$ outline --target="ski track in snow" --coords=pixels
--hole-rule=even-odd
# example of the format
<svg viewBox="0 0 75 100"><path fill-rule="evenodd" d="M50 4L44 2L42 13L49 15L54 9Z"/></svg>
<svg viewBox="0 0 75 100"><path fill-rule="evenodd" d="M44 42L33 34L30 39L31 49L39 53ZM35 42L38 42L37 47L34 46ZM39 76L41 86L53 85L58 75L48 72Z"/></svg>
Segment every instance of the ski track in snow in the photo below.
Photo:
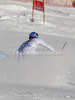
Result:
<svg viewBox="0 0 75 100"><path fill-rule="evenodd" d="M6 0L0 0L0 50L0 100L75 100L75 50L75 9L73 8L54 7L46 6L45 5L46 17L45 25L43 25L42 13L37 11L34 11L34 23L31 22L32 18L32 3L30 2L26 3L14 1ZM62 47L66 40L68 42L62 53L59 55L54 55L50 53L45 49L41 47L39 47L37 51L43 54L39 55L34 55L30 56L22 57L18 60L15 58L14 54L15 52L22 43L23 42L28 39L28 35L31 31L35 31L39 33L39 37L46 41L47 43L52 45L56 50L57 51L61 51ZM48 52L47 53L47 54L44 53Z"/></svg>

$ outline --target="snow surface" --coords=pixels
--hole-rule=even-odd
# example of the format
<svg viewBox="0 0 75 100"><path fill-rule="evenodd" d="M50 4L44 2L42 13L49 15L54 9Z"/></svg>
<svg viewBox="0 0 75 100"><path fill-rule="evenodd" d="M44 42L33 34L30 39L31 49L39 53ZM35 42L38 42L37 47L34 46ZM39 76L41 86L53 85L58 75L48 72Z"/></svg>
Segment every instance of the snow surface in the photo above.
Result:
<svg viewBox="0 0 75 100"><path fill-rule="evenodd" d="M45 11L46 18L45 25L43 25L43 18L42 20L43 15L42 13L38 11L34 11L35 15L34 16L34 23L31 22L32 18L32 3L29 2L27 3L20 2L7 0L0 0L0 100L75 100L75 73L75 23L75 9L73 8L53 7L49 6L45 6ZM14 54L15 52L21 44L23 42L27 40L28 38L29 33L33 31L35 31L39 33L39 37L41 38L49 44L53 46L57 52L60 52L62 47L66 41L68 42L62 53L55 55L54 55L50 53L45 49L41 47L39 47L37 51L41 53L40 55L34 55L22 57L18 60L19 59L16 59Z"/></svg>

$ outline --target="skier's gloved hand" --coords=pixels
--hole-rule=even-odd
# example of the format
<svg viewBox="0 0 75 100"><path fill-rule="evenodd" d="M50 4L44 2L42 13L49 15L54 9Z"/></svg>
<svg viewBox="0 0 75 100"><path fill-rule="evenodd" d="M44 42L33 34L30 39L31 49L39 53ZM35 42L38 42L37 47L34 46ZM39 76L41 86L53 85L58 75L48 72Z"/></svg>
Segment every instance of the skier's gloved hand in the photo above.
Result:
<svg viewBox="0 0 75 100"><path fill-rule="evenodd" d="M62 52L55 52L55 55L60 56L62 55Z"/></svg>

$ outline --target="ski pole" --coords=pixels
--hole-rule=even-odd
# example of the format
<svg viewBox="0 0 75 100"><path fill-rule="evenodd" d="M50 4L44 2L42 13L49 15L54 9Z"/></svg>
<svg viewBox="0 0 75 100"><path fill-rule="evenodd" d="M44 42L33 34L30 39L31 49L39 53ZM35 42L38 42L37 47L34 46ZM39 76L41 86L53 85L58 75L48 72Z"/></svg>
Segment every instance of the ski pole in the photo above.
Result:
<svg viewBox="0 0 75 100"><path fill-rule="evenodd" d="M61 50L62 51L65 47L67 43L67 41L66 41L63 46Z"/></svg>

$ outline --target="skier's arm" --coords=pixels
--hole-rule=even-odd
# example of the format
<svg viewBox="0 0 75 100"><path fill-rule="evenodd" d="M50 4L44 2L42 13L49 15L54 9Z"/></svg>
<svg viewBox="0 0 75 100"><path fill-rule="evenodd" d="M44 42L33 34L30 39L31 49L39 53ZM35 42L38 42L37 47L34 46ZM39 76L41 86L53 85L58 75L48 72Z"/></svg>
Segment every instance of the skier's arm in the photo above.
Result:
<svg viewBox="0 0 75 100"><path fill-rule="evenodd" d="M23 43L22 44L19 48L18 51L21 52L22 52L24 47L25 47L25 42Z"/></svg>
<svg viewBox="0 0 75 100"><path fill-rule="evenodd" d="M42 40L41 39L41 44L39 44L50 50L54 53L56 53L55 49L50 45L49 45Z"/></svg>
<svg viewBox="0 0 75 100"><path fill-rule="evenodd" d="M55 49L50 45L46 45L48 46L46 47L54 53L56 53Z"/></svg>

